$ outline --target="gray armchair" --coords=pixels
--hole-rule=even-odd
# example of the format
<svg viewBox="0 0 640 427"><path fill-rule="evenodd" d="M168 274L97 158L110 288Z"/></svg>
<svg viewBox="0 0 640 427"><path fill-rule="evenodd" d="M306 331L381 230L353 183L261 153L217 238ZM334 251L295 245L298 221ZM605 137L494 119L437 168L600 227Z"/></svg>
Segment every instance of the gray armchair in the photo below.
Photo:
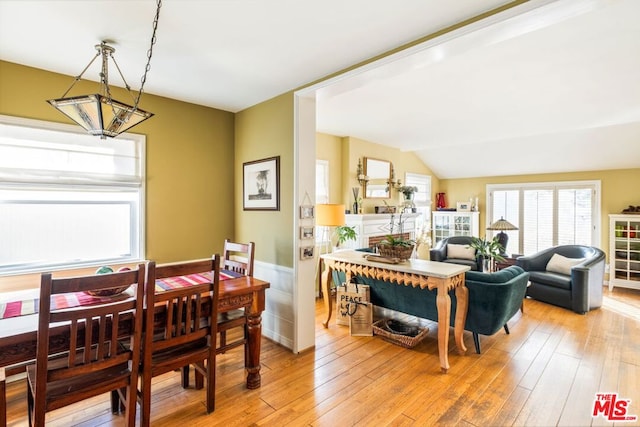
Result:
<svg viewBox="0 0 640 427"><path fill-rule="evenodd" d="M602 305L605 263L605 255L603 251L595 247L579 245L565 245L546 249L535 254L518 258L516 264L530 273L530 285L527 289L527 295L535 299L572 310L577 313L583 314ZM558 272L557 263L553 269L549 262L555 253L565 258L565 272ZM571 259L580 258L584 260L571 267Z"/></svg>
<svg viewBox="0 0 640 427"><path fill-rule="evenodd" d="M482 271L482 266L481 261L476 258L474 259L465 259L450 257L447 250L447 244L464 245L470 245L473 238L470 236L452 236L438 241L434 248L430 250L430 260L435 261L459 264L469 266L474 271Z"/></svg>

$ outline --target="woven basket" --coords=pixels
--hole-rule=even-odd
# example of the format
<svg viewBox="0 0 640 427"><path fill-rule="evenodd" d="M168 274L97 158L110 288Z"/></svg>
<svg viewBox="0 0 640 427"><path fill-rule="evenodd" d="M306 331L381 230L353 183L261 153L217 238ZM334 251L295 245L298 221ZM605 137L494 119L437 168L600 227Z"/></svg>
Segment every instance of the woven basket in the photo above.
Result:
<svg viewBox="0 0 640 427"><path fill-rule="evenodd" d="M405 348L413 348L425 338L429 331L427 327L419 329L417 335L413 336L396 333L391 332L386 324L392 319L382 319L373 323L372 327L374 334L380 336L385 340L401 346Z"/></svg>
<svg viewBox="0 0 640 427"><path fill-rule="evenodd" d="M380 255L389 258L397 258L402 260L406 260L410 258L414 250L414 246L407 247L384 245L379 245L378 248Z"/></svg>

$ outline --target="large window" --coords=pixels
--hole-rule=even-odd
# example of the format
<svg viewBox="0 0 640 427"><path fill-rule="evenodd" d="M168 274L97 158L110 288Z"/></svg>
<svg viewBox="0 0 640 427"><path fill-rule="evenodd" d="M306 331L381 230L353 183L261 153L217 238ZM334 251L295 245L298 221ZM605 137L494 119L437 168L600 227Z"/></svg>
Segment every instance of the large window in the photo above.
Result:
<svg viewBox="0 0 640 427"><path fill-rule="evenodd" d="M490 223L502 218L517 226L519 230L507 231L509 237L507 253L532 254L549 247L559 245L578 244L599 246L600 242L600 181L581 181L579 182L566 182L496 185L488 185L487 190L489 211L488 216Z"/></svg>
<svg viewBox="0 0 640 427"><path fill-rule="evenodd" d="M79 127L0 116L0 253L0 274L30 272L111 263L135 261L143 259L144 136L126 134L114 139L102 139L79 132Z"/></svg>
<svg viewBox="0 0 640 427"><path fill-rule="evenodd" d="M417 209L417 212L421 214L416 220L416 226L417 236L424 232L430 232L431 214L431 177L423 174L409 173L405 173L405 185L410 186L414 186L418 188L418 190L414 195L413 201Z"/></svg>

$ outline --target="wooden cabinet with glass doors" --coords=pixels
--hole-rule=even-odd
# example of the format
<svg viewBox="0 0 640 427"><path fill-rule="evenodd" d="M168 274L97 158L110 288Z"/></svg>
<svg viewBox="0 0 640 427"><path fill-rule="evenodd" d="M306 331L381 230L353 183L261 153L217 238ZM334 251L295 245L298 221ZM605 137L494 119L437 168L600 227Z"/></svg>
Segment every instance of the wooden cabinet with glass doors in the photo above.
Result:
<svg viewBox="0 0 640 427"><path fill-rule="evenodd" d="M609 229L610 237L609 263L610 267L609 274L609 289L612 290L616 286L636 289L640 289L640 215L630 214L622 214L618 215L609 215L610 221L610 225Z"/></svg>

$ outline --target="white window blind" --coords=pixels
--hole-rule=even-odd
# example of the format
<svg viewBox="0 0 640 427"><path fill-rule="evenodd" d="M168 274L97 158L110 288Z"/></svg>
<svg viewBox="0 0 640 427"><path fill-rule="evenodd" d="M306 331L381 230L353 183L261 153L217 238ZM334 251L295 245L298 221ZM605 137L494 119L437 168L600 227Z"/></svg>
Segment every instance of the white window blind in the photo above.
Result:
<svg viewBox="0 0 640 427"><path fill-rule="evenodd" d="M600 242L599 224L600 212L600 181L580 181L573 182L536 183L489 185L487 189L489 212L487 222L491 223L503 217L520 229L508 232L509 238L507 252L528 255L556 245L578 244L599 246Z"/></svg>
<svg viewBox="0 0 640 427"><path fill-rule="evenodd" d="M83 133L79 127L0 116L0 235L3 243L0 247L0 274L61 269L82 266L143 260L144 136L126 134L114 139L103 140Z"/></svg>
<svg viewBox="0 0 640 427"><path fill-rule="evenodd" d="M416 228L418 237L421 233L430 231L431 215L431 177L427 175L406 172L405 175L405 185L417 187L418 191L414 195L413 201L420 216L416 220Z"/></svg>
<svg viewBox="0 0 640 427"><path fill-rule="evenodd" d="M316 160L316 204L324 204L329 203L329 162L326 160Z"/></svg>

